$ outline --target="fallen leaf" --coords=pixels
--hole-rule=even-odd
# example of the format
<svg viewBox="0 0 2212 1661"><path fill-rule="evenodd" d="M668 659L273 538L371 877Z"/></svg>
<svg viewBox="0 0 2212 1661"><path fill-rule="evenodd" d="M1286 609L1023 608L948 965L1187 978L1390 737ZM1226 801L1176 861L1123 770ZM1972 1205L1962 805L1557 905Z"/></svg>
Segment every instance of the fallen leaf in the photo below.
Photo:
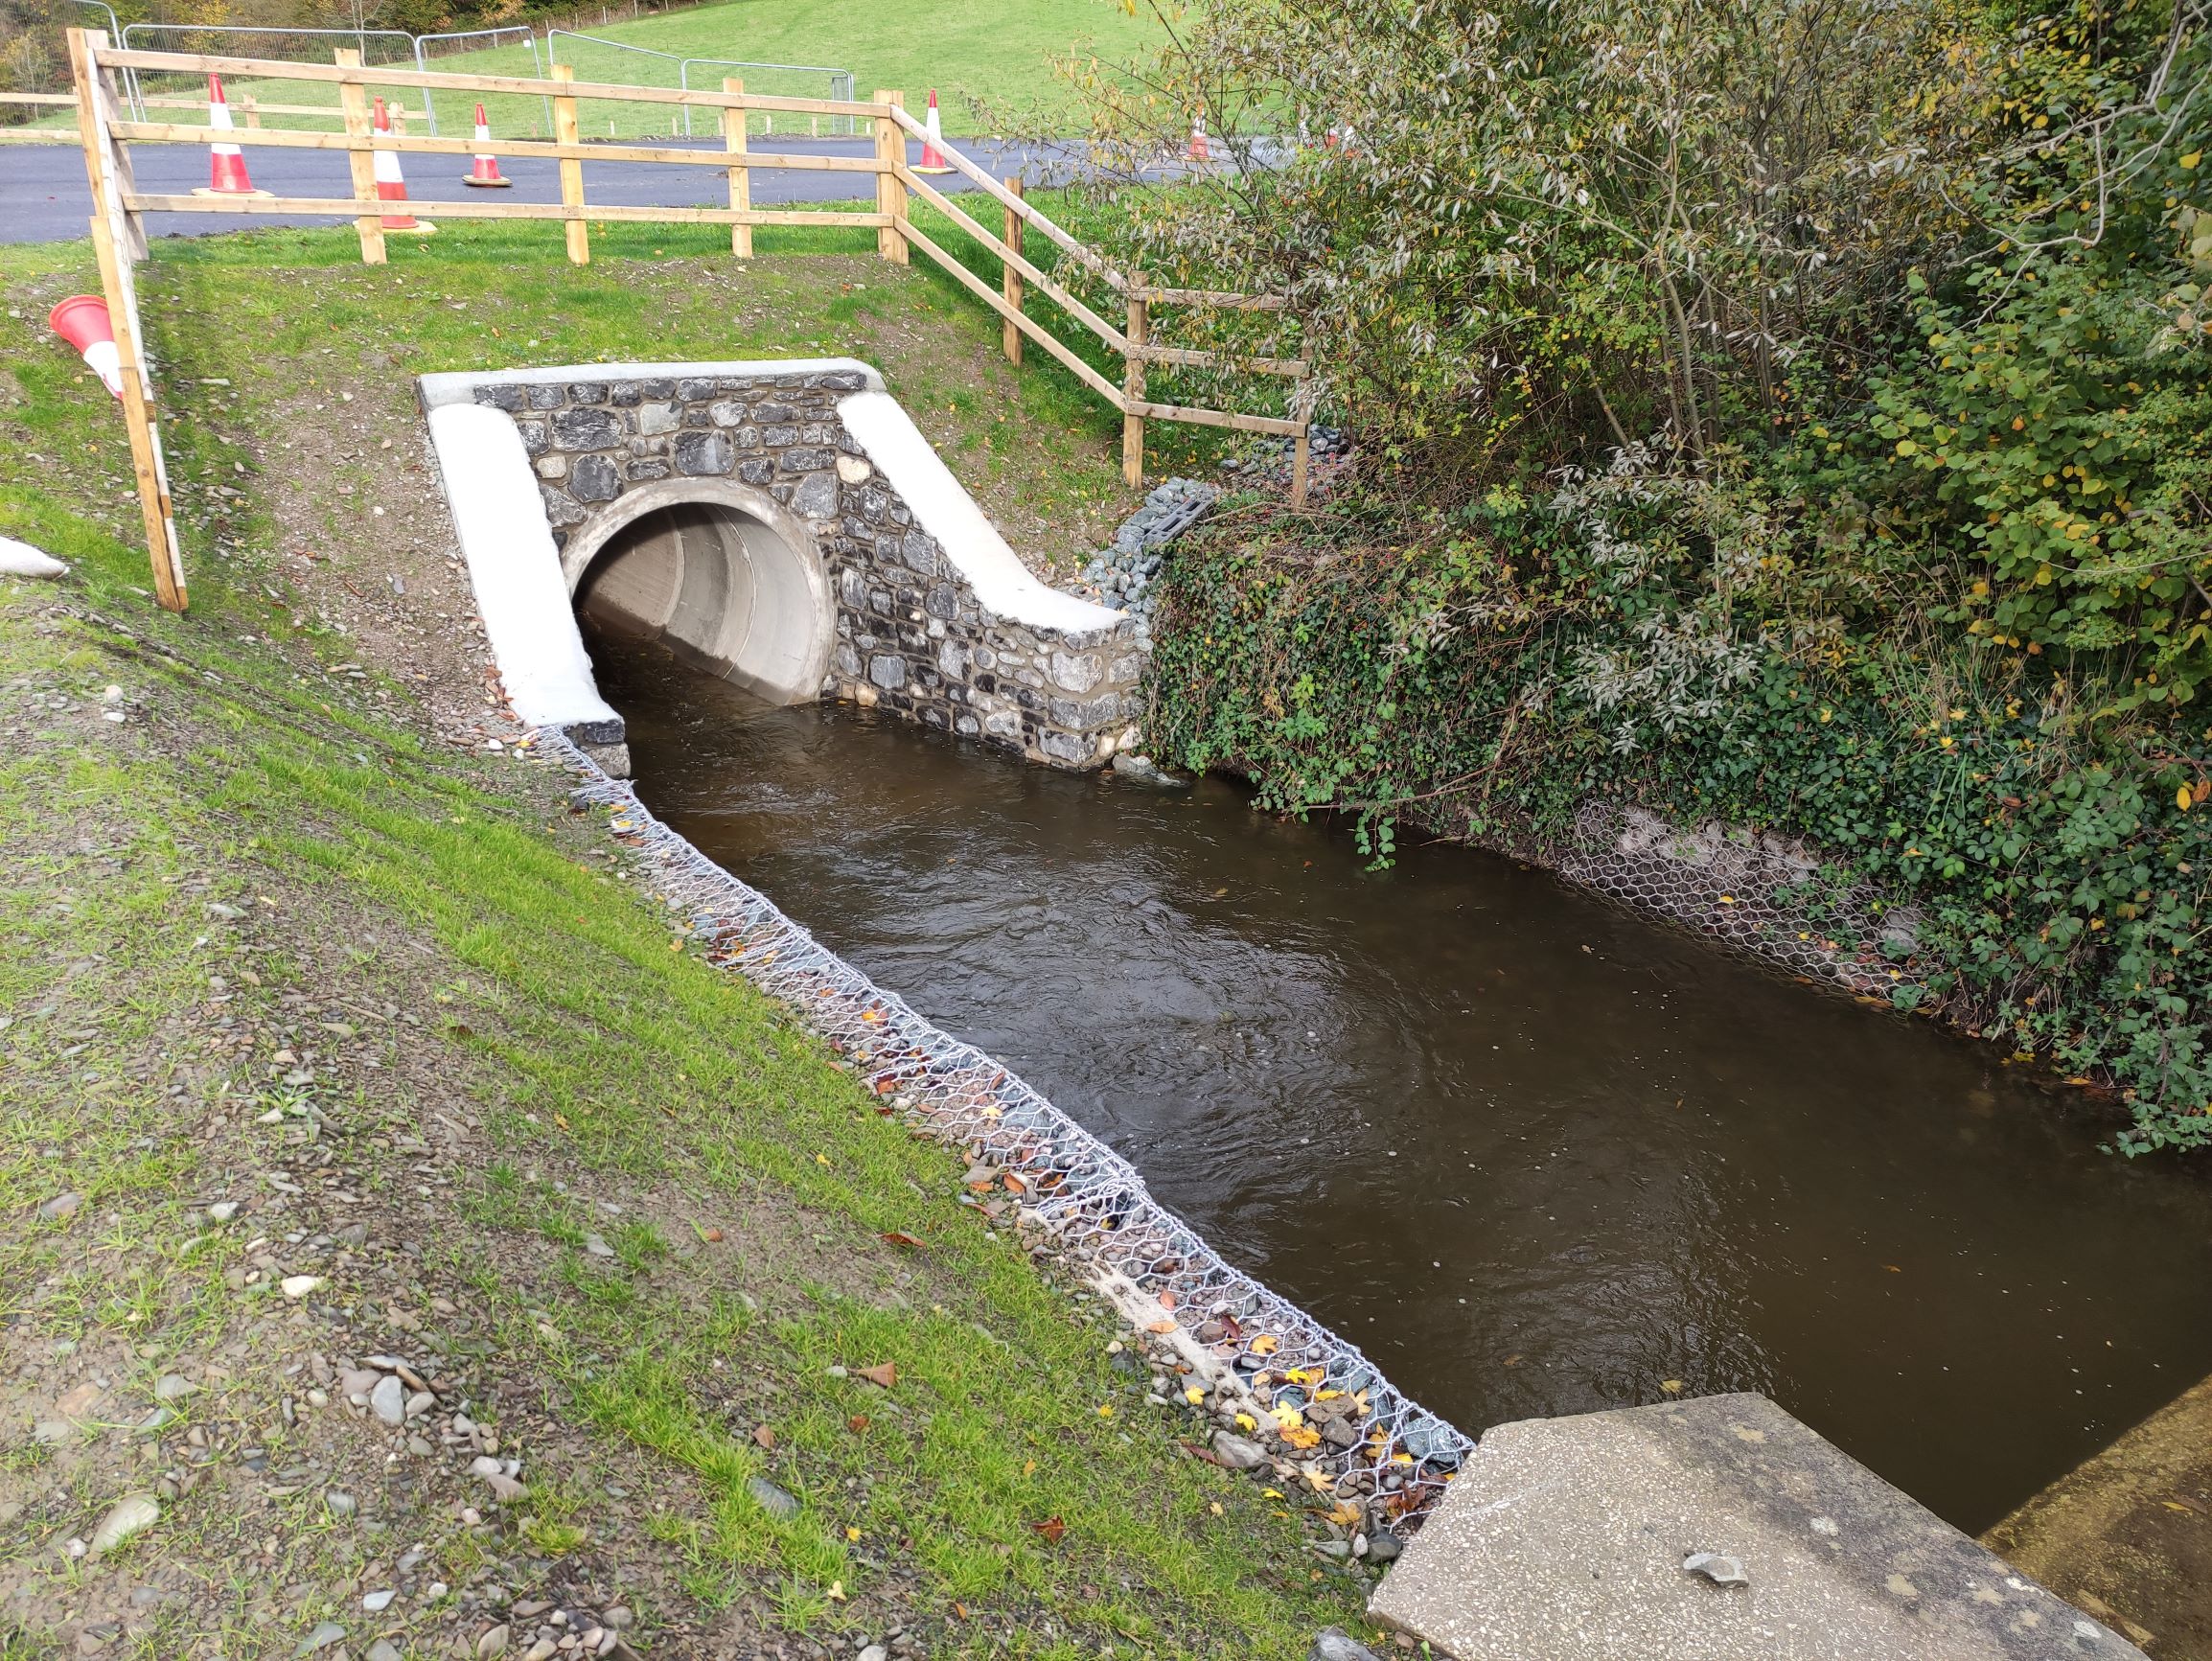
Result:
<svg viewBox="0 0 2212 1661"><path fill-rule="evenodd" d="M866 1415L854 1415L849 1418L847 1422L849 1430L857 1434L864 1432L868 1429L871 1421Z"/></svg>
<svg viewBox="0 0 2212 1661"><path fill-rule="evenodd" d="M753 1442L764 1449L773 1450L776 1441L775 1435L770 1427L764 1424L755 1427L751 1434Z"/></svg>
<svg viewBox="0 0 2212 1661"><path fill-rule="evenodd" d="M1660 1388L1666 1393L1670 1395L1679 1394L1685 1387L1685 1382L1680 1379L1667 1379L1661 1381Z"/></svg>
<svg viewBox="0 0 2212 1661"><path fill-rule="evenodd" d="M1275 1335L1263 1333L1255 1337L1250 1347L1253 1353L1263 1355L1275 1353L1279 1347L1279 1340Z"/></svg>
<svg viewBox="0 0 2212 1661"><path fill-rule="evenodd" d="M848 1541L857 1542L861 1540L863 1536L862 1532L858 1527L848 1526L845 1531Z"/></svg>
<svg viewBox="0 0 2212 1661"><path fill-rule="evenodd" d="M2207 1514L2204 1509L2188 1501L2173 1498L2161 1502L2169 1509L2199 1515Z"/></svg>
<svg viewBox="0 0 2212 1661"><path fill-rule="evenodd" d="M1225 1515L1224 1509L1219 1502L1210 1502L1209 1508L1210 1514L1216 1516Z"/></svg>
<svg viewBox="0 0 2212 1661"><path fill-rule="evenodd" d="M1175 1293L1170 1289L1164 1289L1158 1295L1158 1301L1162 1307L1171 1310L1177 1306L1177 1301Z"/></svg>
<svg viewBox="0 0 2212 1661"><path fill-rule="evenodd" d="M899 1246L918 1249L925 1243L918 1237L900 1231L884 1232L880 1237L887 1243Z"/></svg>
<svg viewBox="0 0 2212 1661"><path fill-rule="evenodd" d="M860 1377L886 1389L893 1388L897 1381L897 1371L894 1363L887 1362L877 1366L854 1370L854 1376Z"/></svg>
<svg viewBox="0 0 2212 1661"><path fill-rule="evenodd" d="M703 1231L703 1238L709 1243L718 1243L724 1240L725 1236L724 1232L718 1228L710 1227Z"/></svg>
<svg viewBox="0 0 2212 1661"><path fill-rule="evenodd" d="M1505 1358L1501 1366L1511 1368L1519 1366L1525 1357L1517 1352Z"/></svg>
<svg viewBox="0 0 2212 1661"><path fill-rule="evenodd" d="M1898 1274L1901 1274L1902 1270L1900 1266L1895 1264L1886 1263L1881 1266L1887 1272Z"/></svg>
<svg viewBox="0 0 2212 1661"><path fill-rule="evenodd" d="M1042 1535L1048 1544L1057 1545L1066 1534L1066 1526L1062 1518L1056 1515L1044 1522L1032 1525L1033 1531Z"/></svg>
<svg viewBox="0 0 2212 1661"><path fill-rule="evenodd" d="M826 1596L838 1601L845 1601L846 1597L841 1580L834 1581Z"/></svg>
<svg viewBox="0 0 2212 1661"><path fill-rule="evenodd" d="M1163 1320L1150 1324L1145 1330L1156 1335L1172 1333L1177 1330L1177 1324L1171 1320Z"/></svg>

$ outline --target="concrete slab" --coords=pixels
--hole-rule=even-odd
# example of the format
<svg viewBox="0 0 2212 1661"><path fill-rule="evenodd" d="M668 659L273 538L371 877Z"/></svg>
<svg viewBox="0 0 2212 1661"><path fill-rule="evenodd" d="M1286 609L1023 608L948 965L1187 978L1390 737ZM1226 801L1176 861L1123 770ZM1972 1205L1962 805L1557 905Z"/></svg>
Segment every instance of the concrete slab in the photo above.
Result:
<svg viewBox="0 0 2212 1661"><path fill-rule="evenodd" d="M1978 1545L1759 1395L1744 1394L1496 1427L1486 1432L1447 1495L1371 1601L1371 1613L1463 1661L2009 1661L2085 1656L2139 1661L2143 1652ZM1745 1583L1717 1580L1683 1567L1698 1553L1735 1559Z"/></svg>

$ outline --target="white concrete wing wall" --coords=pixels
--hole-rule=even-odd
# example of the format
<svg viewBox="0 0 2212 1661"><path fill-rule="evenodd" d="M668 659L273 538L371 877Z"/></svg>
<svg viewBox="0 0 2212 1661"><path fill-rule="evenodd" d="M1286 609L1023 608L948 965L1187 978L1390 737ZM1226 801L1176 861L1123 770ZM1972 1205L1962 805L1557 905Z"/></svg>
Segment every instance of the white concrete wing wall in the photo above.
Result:
<svg viewBox="0 0 2212 1661"><path fill-rule="evenodd" d="M565 730L583 744L614 744L623 738L623 719L600 695L578 630L559 555L551 539L536 476L514 421L501 411L465 403L432 407L428 420L447 495L481 616L511 703L522 722Z"/></svg>

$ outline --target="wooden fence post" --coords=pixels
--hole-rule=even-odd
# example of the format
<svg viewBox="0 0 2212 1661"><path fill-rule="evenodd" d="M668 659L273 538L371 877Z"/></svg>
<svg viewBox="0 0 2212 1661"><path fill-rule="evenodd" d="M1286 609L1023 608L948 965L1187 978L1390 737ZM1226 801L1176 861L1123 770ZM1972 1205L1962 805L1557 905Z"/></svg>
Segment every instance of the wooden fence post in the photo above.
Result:
<svg viewBox="0 0 2212 1661"><path fill-rule="evenodd" d="M571 96L555 96L553 121L555 141L565 147L580 144L576 99ZM562 199L565 208L580 209L585 205L581 160L564 158L559 164ZM589 264L589 228L580 215L565 220L565 242L567 257L573 265ZM573 66L556 63L550 66L551 79L558 81L572 81L576 76Z"/></svg>
<svg viewBox="0 0 2212 1661"><path fill-rule="evenodd" d="M105 180L112 186L108 204L121 227L121 251L132 262L145 261L150 255L141 214L123 206L121 199L136 190L129 148L114 140L108 126L124 112L119 86L114 71L94 65L91 52L108 45L104 31L84 32L84 62L78 64L75 44L71 44L73 74L79 76L76 93L81 139L85 146L87 170L104 169ZM95 179L95 208L101 212L100 181Z"/></svg>
<svg viewBox="0 0 2212 1661"><path fill-rule="evenodd" d="M1139 285L1141 280L1132 274L1125 330L1132 348L1125 361L1122 456L1124 480L1132 489L1141 484L1143 473L1144 419L1131 407L1144 403L1146 381L1144 360L1138 351L1148 343L1148 309Z"/></svg>
<svg viewBox="0 0 2212 1661"><path fill-rule="evenodd" d="M348 147L354 197L374 209L356 219L362 262L371 265L385 264L387 257L377 191L373 154L369 147L373 129L367 96L360 83L347 82L338 87L346 135L354 142ZM358 49L336 49L334 61L341 68L358 68L361 60Z"/></svg>
<svg viewBox="0 0 2212 1661"><path fill-rule="evenodd" d="M893 170L904 164L906 153L905 134L893 118L887 115L875 118L877 175L877 212L890 216L894 222L879 230L879 258L904 265L910 263L909 245L894 221L908 217L907 190ZM903 91L878 89L874 95L874 102L903 106Z"/></svg>
<svg viewBox="0 0 2212 1661"><path fill-rule="evenodd" d="M257 99L251 92L242 96L241 104L245 119L246 127L250 129L258 129L263 126Z"/></svg>
<svg viewBox="0 0 2212 1661"><path fill-rule="evenodd" d="M723 110L723 126L726 148L732 155L743 156L748 149L747 128L748 113L742 106ZM749 168L740 163L727 170L728 204L734 210L750 209ZM732 253L740 258L750 258L754 252L752 226L735 223L731 228ZM745 89L742 78L725 78L722 87L726 94L741 95Z"/></svg>
<svg viewBox="0 0 2212 1661"><path fill-rule="evenodd" d="M120 238L127 233L120 195L128 189L128 178L116 168L117 147L106 129L110 104L103 95L102 76L94 70L93 52L105 44L105 35L72 28L66 33L94 214L89 224L117 355L120 401L127 427L157 603L173 611L184 612L189 601L155 416L150 379L145 368L134 284Z"/></svg>
<svg viewBox="0 0 2212 1661"><path fill-rule="evenodd" d="M1002 293L1009 306L1018 313L1024 305L1024 280L1019 269L1011 262L1002 264ZM1023 254L1024 219L1011 205L1003 209L1003 242L1015 255ZM1022 364L1024 337L1019 327L1009 319L1002 323L1002 350L1009 362L1018 368ZM1007 191L1018 199L1024 196L1024 183L1021 175L1017 173L1005 180Z"/></svg>

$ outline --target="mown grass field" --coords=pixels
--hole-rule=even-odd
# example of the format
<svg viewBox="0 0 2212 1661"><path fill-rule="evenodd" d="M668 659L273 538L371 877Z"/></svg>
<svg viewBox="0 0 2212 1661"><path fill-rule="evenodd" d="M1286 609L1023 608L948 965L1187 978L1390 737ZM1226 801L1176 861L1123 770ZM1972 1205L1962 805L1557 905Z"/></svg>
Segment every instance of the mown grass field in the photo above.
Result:
<svg viewBox="0 0 2212 1661"><path fill-rule="evenodd" d="M579 79L675 87L682 59L713 59L849 71L861 100L880 88L903 91L910 108L920 111L932 87L938 90L945 131L956 136L1003 130L1010 120L1057 119L1074 131L1079 126L1076 99L1053 64L1068 59L1122 63L1141 54L1158 34L1149 13L1128 13L1112 0L939 0L932 4L854 6L834 0L738 1L589 28L586 33L614 46L565 38L554 43L556 59L575 65ZM702 63L690 68L688 84L719 90L724 76L741 76L750 91L817 98L831 96L825 75ZM669 133L669 114L655 106L584 100L578 117L586 139ZM456 73L530 76L546 60L518 43L439 57L430 67ZM495 130L504 136L551 137L548 114L540 100L496 95L484 101ZM239 81L226 89L234 104L249 95L267 104L335 105L335 90L305 83ZM473 100L464 94L433 95L441 133L466 133ZM831 119L754 117L754 132L832 132ZM423 95L389 87L384 94L419 117ZM311 118L271 117L268 126L330 127ZM179 82L161 91L195 96L204 89ZM711 138L716 128L695 115L695 135ZM188 49L180 39L165 36L162 49Z"/></svg>
<svg viewBox="0 0 2212 1661"><path fill-rule="evenodd" d="M64 585L0 585L0 818L11 827L0 904L0 1261L11 1426L0 1442L0 1649L97 1637L104 1654L289 1656L327 1621L423 1656L477 1639L502 1604L469 1602L477 1586L635 1609L663 1655L741 1653L751 1634L844 1647L903 1626L925 1654L1296 1656L1318 1626L1354 1618L1365 1581L1307 1549L1300 1496L1274 1494L1181 1455L1177 1428L1105 1354L1112 1325L957 1201L962 1160L884 1118L781 1011L694 956L648 896L613 877L598 821L565 812L557 774L429 742L418 684L466 630L427 605L449 574L425 524L414 374L509 363L850 353L878 362L952 465L1000 511L1084 546L1130 504L1115 468L1118 424L1059 370L997 358L998 325L940 277L881 265L831 232L775 235L742 267L711 236L617 227L574 269L540 228L464 227L361 268L346 230L163 242L141 277L195 605L181 619L151 608L115 407L42 322L55 298L97 284L82 245L0 250L0 527L75 563ZM392 1453L341 1411L301 1397L314 1356L392 1347L438 1355L446 1387L525 1458L530 1498L499 1510L435 1460ZM137 1545L88 1564L69 1556L118 1493L190 1475ZM80 1377L111 1404L59 1443L24 1437ZM196 1391L144 1427L156 1380L174 1368ZM831 1373L892 1361L889 1390ZM346 1216L372 1224L365 1247L330 1243ZM403 1595L365 1623L360 1595L396 1583ZM247 1204L235 1228L202 1209L220 1195ZM796 1498L790 1515L764 1504L755 1477ZM324 1283L277 1296L277 1271ZM357 1494L360 1527L323 1494Z"/></svg>

